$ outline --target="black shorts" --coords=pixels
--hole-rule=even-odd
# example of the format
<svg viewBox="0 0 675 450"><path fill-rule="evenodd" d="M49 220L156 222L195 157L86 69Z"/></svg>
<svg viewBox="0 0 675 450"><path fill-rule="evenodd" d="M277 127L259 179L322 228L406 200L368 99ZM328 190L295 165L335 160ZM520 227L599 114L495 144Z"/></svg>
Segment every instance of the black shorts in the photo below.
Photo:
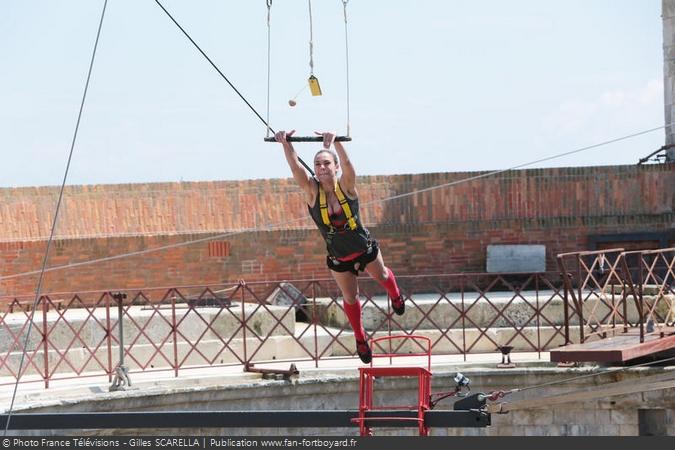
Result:
<svg viewBox="0 0 675 450"><path fill-rule="evenodd" d="M326 263L329 269L336 272L350 272L358 276L359 272L363 272L368 264L376 259L379 253L379 246L377 241L373 240L371 245L368 250L356 258L349 261L340 261L327 255Z"/></svg>

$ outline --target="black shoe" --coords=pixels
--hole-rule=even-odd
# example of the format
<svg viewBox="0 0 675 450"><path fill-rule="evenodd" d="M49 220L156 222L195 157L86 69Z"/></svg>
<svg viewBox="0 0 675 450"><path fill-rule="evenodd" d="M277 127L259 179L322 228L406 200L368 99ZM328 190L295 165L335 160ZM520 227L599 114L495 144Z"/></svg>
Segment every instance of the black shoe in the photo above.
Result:
<svg viewBox="0 0 675 450"><path fill-rule="evenodd" d="M372 352L367 342L363 341L358 341L357 339L356 344L356 351L359 357L364 364L369 364L372 360Z"/></svg>
<svg viewBox="0 0 675 450"><path fill-rule="evenodd" d="M391 305L394 312L399 316L404 314L405 310L405 303L403 298L400 294L399 297L391 300Z"/></svg>

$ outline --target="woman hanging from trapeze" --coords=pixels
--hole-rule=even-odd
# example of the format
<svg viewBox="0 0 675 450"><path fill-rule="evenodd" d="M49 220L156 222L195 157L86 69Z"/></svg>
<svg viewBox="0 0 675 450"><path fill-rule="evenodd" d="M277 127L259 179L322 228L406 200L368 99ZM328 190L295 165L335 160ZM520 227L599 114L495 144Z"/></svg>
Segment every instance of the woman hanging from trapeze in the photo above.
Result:
<svg viewBox="0 0 675 450"><path fill-rule="evenodd" d="M365 271L382 286L386 289L394 312L400 316L404 313L405 305L393 273L384 263L377 241L371 238L369 232L360 221L358 196L356 188L356 176L354 168L341 142L335 141L335 134L330 132L318 133L323 139L323 148L317 152L314 158L314 169L316 173L315 178L302 166L292 144L286 139L293 135L294 131L280 131L275 134L275 139L283 145L285 156L295 180L305 193L305 197L310 215L321 233L327 245L327 264L342 293L344 310L354 332L357 354L364 363L369 363L373 357L362 325L361 310L357 277L360 272ZM331 145L335 148L336 153L330 149Z"/></svg>

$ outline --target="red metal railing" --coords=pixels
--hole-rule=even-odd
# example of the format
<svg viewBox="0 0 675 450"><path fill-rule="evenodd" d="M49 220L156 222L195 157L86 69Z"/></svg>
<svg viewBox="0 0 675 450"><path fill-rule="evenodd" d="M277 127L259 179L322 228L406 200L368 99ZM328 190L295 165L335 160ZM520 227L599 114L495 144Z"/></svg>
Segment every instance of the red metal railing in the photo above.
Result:
<svg viewBox="0 0 675 450"><path fill-rule="evenodd" d="M566 253L558 255L557 260L564 286L565 310L565 342L571 342L570 325L577 325L579 332L579 342L585 342L594 338L604 338L617 333L626 333L630 330L639 329L640 343L644 342L646 332L652 332L651 327L659 331L660 337L664 337L669 327L675 326L675 297L674 282L675 248L670 248L627 252L620 248L603 250ZM649 290L650 294L645 296L645 290ZM651 329L645 330L646 324Z"/></svg>
<svg viewBox="0 0 675 450"><path fill-rule="evenodd" d="M0 298L0 377L4 377L4 384L15 383L28 325L33 322L20 382L44 382L46 388L51 380L106 375L111 379L117 367L120 339L119 330L120 313L124 324L123 349L126 362L132 366L131 373L142 371L172 371L177 377L180 371L202 367L233 365L247 366L280 359L272 349L279 343L287 350L286 361L313 361L317 368L323 359L353 358L355 352L351 330L344 316L338 288L330 278L279 282L266 282L119 290L127 295L124 300L113 291L44 294L32 312L32 297ZM564 323L561 317L565 291L558 273L514 274L466 274L399 276L398 280L407 303L406 314L400 317L393 314L382 288L371 279L360 279L365 326L369 337L413 334L430 336L433 355L493 352L503 346L514 346L516 351L541 352L561 344L565 338ZM284 294L291 304L279 307L267 301L275 292Z"/></svg>
<svg viewBox="0 0 675 450"><path fill-rule="evenodd" d="M624 278L627 285L631 287L631 292L638 307L640 332L640 343L644 342L645 326L653 325L654 330L648 329L647 332L658 331L659 337L664 337L671 327L675 326L675 247L666 249L624 252L623 256ZM635 266L628 261L633 256L637 257L637 268L630 269ZM648 287L651 292L644 293Z"/></svg>

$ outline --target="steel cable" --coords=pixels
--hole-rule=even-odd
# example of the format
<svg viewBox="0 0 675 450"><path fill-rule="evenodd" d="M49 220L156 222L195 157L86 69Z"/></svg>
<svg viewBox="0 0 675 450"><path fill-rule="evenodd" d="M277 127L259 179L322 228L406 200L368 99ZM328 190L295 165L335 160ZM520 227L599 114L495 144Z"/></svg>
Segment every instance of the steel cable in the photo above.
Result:
<svg viewBox="0 0 675 450"><path fill-rule="evenodd" d="M41 290L50 250L58 220L60 208L73 154L88 90L102 27L107 5L107 0L104 0L104 4L102 10L88 71L83 94L68 156L65 170L59 193L49 238L46 247L36 289L35 298L30 316L24 344L17 373L17 379L13 391L9 408L7 414L7 419L3 435L6 436L10 423L14 404L18 387L22 372L37 304L39 300Z"/></svg>

